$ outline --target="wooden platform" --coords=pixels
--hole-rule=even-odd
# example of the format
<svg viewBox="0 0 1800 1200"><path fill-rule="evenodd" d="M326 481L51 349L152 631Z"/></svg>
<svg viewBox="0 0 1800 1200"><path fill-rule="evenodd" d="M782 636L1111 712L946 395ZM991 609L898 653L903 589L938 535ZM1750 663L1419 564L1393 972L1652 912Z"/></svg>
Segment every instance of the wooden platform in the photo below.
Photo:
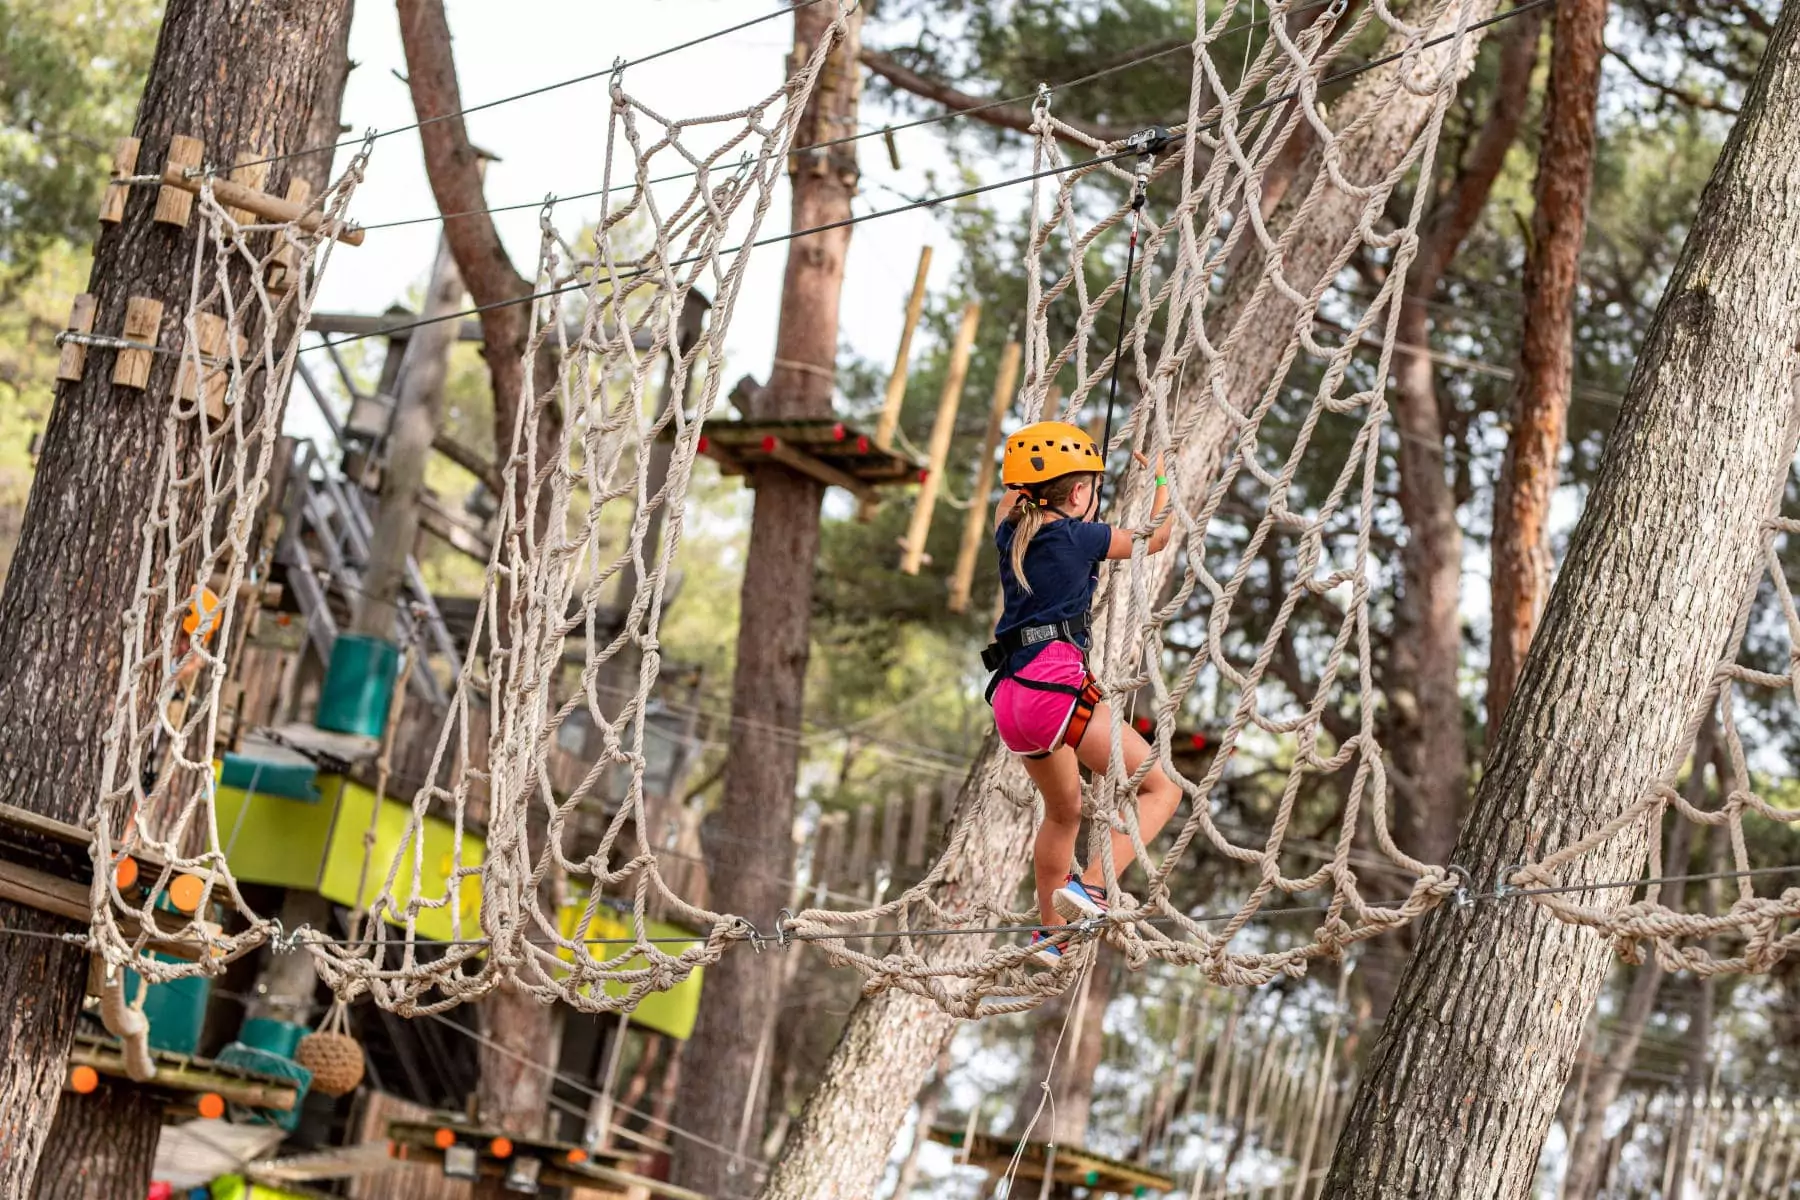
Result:
<svg viewBox="0 0 1800 1200"><path fill-rule="evenodd" d="M848 491L867 503L878 502L877 486L919 481L924 464L898 450L878 448L871 433L836 419L722 420L715 418L705 424L698 449L717 463L727 475L742 475L751 467L778 465Z"/></svg>
<svg viewBox="0 0 1800 1200"><path fill-rule="evenodd" d="M535 1157L541 1164L537 1182L545 1186L579 1188L622 1197L646 1194L677 1200L707 1200L702 1194L636 1174L627 1169L638 1161L636 1155L618 1151L587 1151L573 1143L506 1135L512 1150L502 1158L489 1149L502 1132L477 1126L460 1119L447 1118L439 1121L392 1121L388 1127L389 1153L397 1160L439 1166L443 1164L446 1151L439 1145L440 1131L448 1131L454 1138L454 1145L475 1150L478 1170L483 1177L504 1177L511 1159Z"/></svg>
<svg viewBox="0 0 1800 1200"><path fill-rule="evenodd" d="M0 897L85 924L91 920L90 889L94 873L90 852L92 836L89 830L0 802ZM147 944L152 949L190 961L198 957L198 947L174 936L190 922L180 914L156 912L159 929L172 937L151 937ZM138 851L138 889L157 877L164 866L160 860ZM120 929L129 937L137 935L136 919L119 913Z"/></svg>
<svg viewBox="0 0 1800 1200"><path fill-rule="evenodd" d="M1126 1196L1148 1196L1174 1190L1174 1177L1076 1147L1054 1146L1044 1141L1026 1140L1017 1173L1018 1179L1043 1180L1049 1168L1056 1184L1090 1189L1090 1193L1113 1193ZM929 1131L932 1140L964 1152L967 1164L984 1168L992 1175L1007 1171L1020 1144L1014 1140L977 1133L965 1144L965 1130L939 1126Z"/></svg>
<svg viewBox="0 0 1800 1200"><path fill-rule="evenodd" d="M293 1081L228 1064L152 1049L151 1054L158 1070L154 1079L140 1083L131 1082L126 1074L123 1055L116 1042L78 1032L70 1054L70 1066L89 1066L102 1076L167 1096L170 1109L179 1115L191 1115L198 1096L211 1092L231 1103L278 1112L292 1111L299 1097Z"/></svg>

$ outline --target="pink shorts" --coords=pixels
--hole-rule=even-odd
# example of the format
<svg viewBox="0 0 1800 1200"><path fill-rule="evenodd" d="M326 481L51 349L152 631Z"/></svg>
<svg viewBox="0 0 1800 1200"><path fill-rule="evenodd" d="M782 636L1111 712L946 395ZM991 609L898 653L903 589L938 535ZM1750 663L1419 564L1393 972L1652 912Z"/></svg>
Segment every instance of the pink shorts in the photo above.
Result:
<svg viewBox="0 0 1800 1200"><path fill-rule="evenodd" d="M998 734L1011 753L1040 756L1060 748L1077 703L1077 695L1031 688L1019 682L1016 677L1000 681L993 696L993 708ZM1071 643L1060 641L1049 643L1019 674L1034 681L1061 685L1078 690L1086 683L1087 671L1082 651Z"/></svg>

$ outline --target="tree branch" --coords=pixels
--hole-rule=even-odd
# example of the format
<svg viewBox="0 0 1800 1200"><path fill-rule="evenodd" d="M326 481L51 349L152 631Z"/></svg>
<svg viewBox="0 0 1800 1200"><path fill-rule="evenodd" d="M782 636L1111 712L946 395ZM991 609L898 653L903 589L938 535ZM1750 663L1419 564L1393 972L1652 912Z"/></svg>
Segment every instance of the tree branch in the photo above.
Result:
<svg viewBox="0 0 1800 1200"><path fill-rule="evenodd" d="M966 93L945 82L925 76L903 65L888 55L865 47L859 54L859 61L873 72L901 90L943 105L955 112L963 112L988 124L1021 132L1029 132L1034 122L1030 107L1014 104L998 103ZM1068 117L1060 117L1060 121L1072 129L1101 142L1116 142L1130 136L1133 131L1089 123Z"/></svg>
<svg viewBox="0 0 1800 1200"><path fill-rule="evenodd" d="M1721 100L1716 100L1656 79L1639 68L1623 53L1607 44L1605 52L1623 67L1636 81L1667 99L1686 106L1735 116L1740 111L1737 107Z"/></svg>

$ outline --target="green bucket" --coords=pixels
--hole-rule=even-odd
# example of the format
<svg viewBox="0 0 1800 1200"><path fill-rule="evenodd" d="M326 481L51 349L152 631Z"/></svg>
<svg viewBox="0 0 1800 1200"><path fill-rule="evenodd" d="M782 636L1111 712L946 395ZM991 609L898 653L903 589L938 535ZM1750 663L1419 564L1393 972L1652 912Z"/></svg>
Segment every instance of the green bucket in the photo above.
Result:
<svg viewBox="0 0 1800 1200"><path fill-rule="evenodd" d="M203 976L190 976L152 985L147 989L143 1011L149 1022L148 1044L152 1049L178 1054L192 1055L197 1052L210 996L211 980ZM127 977L133 990L128 994L135 994L136 978L134 973Z"/></svg>
<svg viewBox="0 0 1800 1200"><path fill-rule="evenodd" d="M297 1023L266 1017L252 1017L243 1022L238 1038L238 1042L255 1049L292 1059L299 1042L308 1032L306 1027Z"/></svg>
<svg viewBox="0 0 1800 1200"><path fill-rule="evenodd" d="M314 723L319 729L379 739L382 734L398 670L398 648L389 640L347 633L337 636L325 677Z"/></svg>

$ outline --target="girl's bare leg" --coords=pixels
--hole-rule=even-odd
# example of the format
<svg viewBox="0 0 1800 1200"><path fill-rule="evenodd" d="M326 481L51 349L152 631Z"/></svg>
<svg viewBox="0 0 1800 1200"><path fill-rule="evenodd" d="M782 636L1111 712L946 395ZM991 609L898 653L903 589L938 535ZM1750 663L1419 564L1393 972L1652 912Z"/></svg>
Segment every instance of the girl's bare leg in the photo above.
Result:
<svg viewBox="0 0 1800 1200"><path fill-rule="evenodd" d="M1034 843L1034 867L1040 922L1047 926L1064 924L1052 902L1053 893L1064 883L1072 864L1080 825L1080 775L1075 751L1063 746L1045 759L1022 758L1027 772L1042 794L1044 801L1044 817Z"/></svg>
<svg viewBox="0 0 1800 1200"><path fill-rule="evenodd" d="M1137 799L1139 828L1142 840L1147 846L1166 825L1178 807L1181 796L1179 788L1157 767L1153 766L1140 782ZM1076 750L1080 763L1097 774L1105 774L1109 763L1111 719L1108 705L1103 702L1096 705L1086 733ZM1150 746L1129 724L1122 729L1122 752L1127 775L1131 775L1150 754ZM1122 876L1136 855L1131 840L1123 831L1113 830L1112 835L1112 855L1117 875ZM1105 888L1104 863L1096 857L1082 874L1083 882L1095 888ZM1038 876L1041 894L1044 875L1040 865ZM1077 782L1076 797L1077 820L1079 812L1079 791Z"/></svg>

